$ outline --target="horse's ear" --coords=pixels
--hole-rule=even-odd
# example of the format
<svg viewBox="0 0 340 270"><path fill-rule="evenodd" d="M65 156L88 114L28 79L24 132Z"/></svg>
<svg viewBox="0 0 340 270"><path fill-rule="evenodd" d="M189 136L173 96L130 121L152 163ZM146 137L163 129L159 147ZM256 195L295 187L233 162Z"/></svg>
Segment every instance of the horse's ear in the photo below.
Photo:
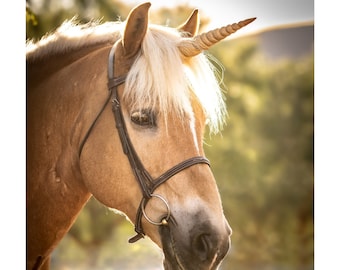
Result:
<svg viewBox="0 0 340 270"><path fill-rule="evenodd" d="M177 28L179 31L189 33L190 35L190 37L194 37L198 32L199 22L199 16L198 11L196 8L191 14L185 23L184 23Z"/></svg>
<svg viewBox="0 0 340 270"><path fill-rule="evenodd" d="M126 24L123 36L122 44L125 52L125 57L131 57L135 55L139 50L142 42L147 30L148 26L148 11L151 5L150 3L145 3L136 7L129 13Z"/></svg>

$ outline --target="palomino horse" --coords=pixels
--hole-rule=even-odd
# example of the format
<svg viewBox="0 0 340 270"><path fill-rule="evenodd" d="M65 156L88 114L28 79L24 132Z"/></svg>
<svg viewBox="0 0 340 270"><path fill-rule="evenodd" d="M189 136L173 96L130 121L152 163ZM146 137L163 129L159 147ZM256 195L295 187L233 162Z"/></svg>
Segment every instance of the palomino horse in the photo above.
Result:
<svg viewBox="0 0 340 270"><path fill-rule="evenodd" d="M213 132L221 126L226 110L220 89L211 64L201 52L252 21L250 19L202 34L197 35L198 15L196 9L187 21L177 29L148 24L149 2L132 9L126 22L80 25L71 22L65 23L53 34L36 43L27 42L27 269L48 269L50 254L72 225L81 209L92 195L104 205L121 211L135 224L136 236L129 241L133 242L146 235L164 251L164 269L216 269L229 249L231 230L225 218L215 180L203 151L203 134L207 122Z"/></svg>

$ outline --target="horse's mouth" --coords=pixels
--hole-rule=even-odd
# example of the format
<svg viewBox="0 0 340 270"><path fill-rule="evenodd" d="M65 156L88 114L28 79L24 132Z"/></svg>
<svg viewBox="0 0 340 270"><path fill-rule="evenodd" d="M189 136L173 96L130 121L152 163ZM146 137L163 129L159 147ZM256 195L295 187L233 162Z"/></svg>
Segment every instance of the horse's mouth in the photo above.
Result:
<svg viewBox="0 0 340 270"><path fill-rule="evenodd" d="M176 228L178 227L171 222L166 226L160 226L159 230L161 237L162 246L164 254L164 260L163 264L165 270L203 270L208 269L210 270L217 269L227 252L228 248L223 248L223 246L218 247L215 253L208 257L203 259L196 254L190 244L186 244L187 240L183 242L186 237L181 236Z"/></svg>
<svg viewBox="0 0 340 270"><path fill-rule="evenodd" d="M161 236L164 255L165 256L163 264L165 270L185 270L188 268L186 268L182 265L180 257L176 246L176 242L171 232L171 228L168 226L161 226L160 229Z"/></svg>

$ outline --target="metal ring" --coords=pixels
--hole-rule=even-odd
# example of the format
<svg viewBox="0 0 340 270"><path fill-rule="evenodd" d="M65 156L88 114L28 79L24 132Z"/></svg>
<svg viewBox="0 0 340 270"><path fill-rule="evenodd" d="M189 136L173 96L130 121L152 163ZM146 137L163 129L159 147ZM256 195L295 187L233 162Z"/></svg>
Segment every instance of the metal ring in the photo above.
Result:
<svg viewBox="0 0 340 270"><path fill-rule="evenodd" d="M161 200L165 205L167 209L167 216L160 221L161 222L156 222L150 219L147 215L145 211L145 198L143 198L141 205L141 207L143 215L148 222L154 225L160 226L161 225L167 225L167 222L170 217L170 207L168 203L161 195L156 194L152 194L149 196L154 197L155 197Z"/></svg>

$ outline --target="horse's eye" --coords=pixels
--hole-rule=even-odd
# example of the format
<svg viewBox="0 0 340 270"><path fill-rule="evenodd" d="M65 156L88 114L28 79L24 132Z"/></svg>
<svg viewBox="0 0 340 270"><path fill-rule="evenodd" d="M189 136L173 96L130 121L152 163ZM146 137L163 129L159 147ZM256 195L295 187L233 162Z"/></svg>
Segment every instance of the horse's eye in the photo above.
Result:
<svg viewBox="0 0 340 270"><path fill-rule="evenodd" d="M154 113L150 110L140 110L132 112L131 117L131 121L136 124L141 126L148 127L155 127L156 125L156 119Z"/></svg>

